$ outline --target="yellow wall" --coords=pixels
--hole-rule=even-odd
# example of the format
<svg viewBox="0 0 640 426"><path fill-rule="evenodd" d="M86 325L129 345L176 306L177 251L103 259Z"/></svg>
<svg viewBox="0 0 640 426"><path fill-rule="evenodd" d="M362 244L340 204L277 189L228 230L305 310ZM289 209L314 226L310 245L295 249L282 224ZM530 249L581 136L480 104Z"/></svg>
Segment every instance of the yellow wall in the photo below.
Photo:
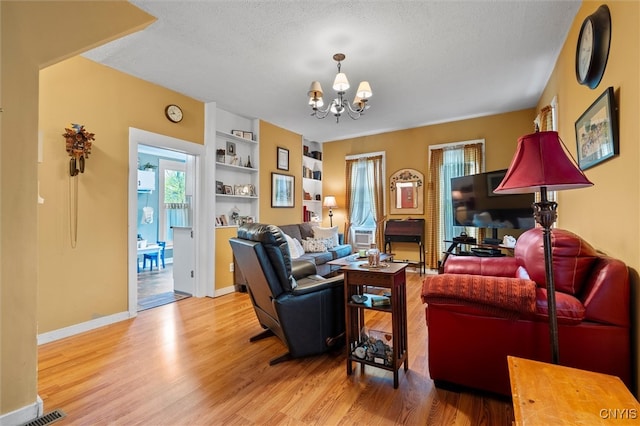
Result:
<svg viewBox="0 0 640 426"><path fill-rule="evenodd" d="M609 57L603 78L598 87L592 90L577 83L574 70L576 45L581 25L585 17L593 13L602 2L584 2L576 17L544 93L540 100L539 107L549 103L556 94L558 98L559 134L574 156L576 156L575 122L608 86L613 86L618 104L620 155L584 171L588 178L594 183L593 187L572 191L563 191L558 193L559 226L581 235L598 249L624 261L631 269L635 307L640 306L640 296L638 274L640 267L640 151L639 143L640 129L640 20L640 2L606 1L610 10L612 25L612 36ZM640 349L635 328L640 324L640 314L636 308L633 314L636 362L637 367ZM635 381L640 384L640 374Z"/></svg>
<svg viewBox="0 0 640 426"><path fill-rule="evenodd" d="M259 220L263 223L282 225L302 222L302 136L264 121L260 121L260 207ZM271 176L272 172L295 176L295 202L293 208L271 208ZM282 147L289 150L289 171L277 170L277 147Z"/></svg>
<svg viewBox="0 0 640 426"><path fill-rule="evenodd" d="M237 235L237 227L229 227L227 228L218 228L214 231L216 236L215 243L215 276L214 280L215 286L215 290L225 289L234 285L234 273L229 270L229 264L233 262L233 257L230 245L229 244L229 239Z"/></svg>
<svg viewBox="0 0 640 426"><path fill-rule="evenodd" d="M75 57L42 70L40 74L40 114L39 129L42 135L43 161L39 166L40 194L46 201L38 207L39 267L38 321L40 333L58 329L127 310L128 306L128 239L128 180L129 166L129 126L202 144L204 135L204 108L203 103L80 57ZM78 218L77 247L72 247L70 233L70 193L72 187L68 172L69 159L62 134L70 122L82 124L96 135L90 158L86 162L86 172L78 176ZM179 123L170 123L164 116L164 107L173 102L183 107L184 119Z"/></svg>
<svg viewBox="0 0 640 426"><path fill-rule="evenodd" d="M389 177L401 168L413 168L423 173L426 180L428 176L428 158L430 145L479 139L485 139L485 158L486 170L494 170L508 167L515 151L518 136L533 132L533 121L535 114L533 108L516 112L428 126L357 138L323 143L323 194L328 195L335 195L338 206L345 206L345 156L371 152L386 151L386 171L385 188L387 200L389 200ZM415 244L401 244L397 243L392 246L397 258L418 260L418 253ZM343 232L344 226L345 210L339 208L334 210L333 222ZM390 215L387 202L387 218L423 217L428 227L430 223L425 211L425 215ZM365 120L373 117L367 116Z"/></svg>
<svg viewBox="0 0 640 426"><path fill-rule="evenodd" d="M203 105L193 100L78 58L43 71L42 102L50 105L38 115L38 70L147 25L154 19L126 2L0 2L0 7L2 40L0 92L2 96L0 158L0 415L35 402L37 390L37 333L126 309L126 197L127 153L126 129L130 126L202 143L203 124L186 119L180 125L170 124L162 117L164 106L171 101L181 103L187 116L203 120ZM576 84L573 69L575 44L582 19L598 7L600 2L585 2L573 25L540 105L558 94L561 137L574 152L573 122L608 85L616 87L620 109L621 156L586 171L595 188L560 193L560 225L584 236L598 248L624 260L632 268L637 282L640 245L638 218L640 195L638 134L640 129L638 26L639 10L638 2L608 2L612 12L613 30L611 53L602 84L594 91ZM532 130L533 109L500 115L324 144L324 194L334 193L344 206L344 155L383 150L387 151L387 177L399 168L410 167L426 172L428 145L480 138L487 139L487 170L507 167L514 151L517 137ZM261 121L260 221L281 224L301 221L301 139L296 134ZM87 162L87 170L79 179L80 218L77 249L69 249L67 159L61 134L68 121L84 123L96 136L93 154ZM296 179L296 207L290 210L270 208L270 173L276 170L276 146L290 149L290 172ZM42 131L44 163L36 165L38 129ZM45 204L35 205L38 178ZM74 16L74 26L59 25L70 16ZM336 224L343 225L343 214L335 210ZM55 307L37 309L43 300ZM223 269L228 269L229 259L222 259ZM33 270L39 256L41 263L37 271Z"/></svg>
<svg viewBox="0 0 640 426"><path fill-rule="evenodd" d="M637 270L640 265L640 232L639 208L640 182L640 149L638 141L640 126L640 93L639 41L640 7L638 2L607 2L611 13L612 27L612 37L609 57L604 76L599 86L592 90L577 83L574 69L576 44L581 25L585 17L594 12L603 3L599 2L585 2L577 15L539 105L543 106L556 94L558 98L559 134L574 156L576 152L575 122L594 101L610 86L614 88L619 107L619 126L620 156L586 170L585 174L594 183L593 187L579 190L558 192L559 225L581 235L598 248L626 261L628 265ZM603 217L605 206L609 207Z"/></svg>
<svg viewBox="0 0 640 426"><path fill-rule="evenodd" d="M37 203L38 79L39 69L69 57L89 48L142 28L155 19L126 2L15 2L1 1L0 5L1 25L1 67L0 92L2 96L2 126L0 130L0 398L0 415L32 405L36 402L37 388L37 305L38 275L36 268L38 258ZM61 25L72 17L74 25ZM71 92L65 98L78 95Z"/></svg>

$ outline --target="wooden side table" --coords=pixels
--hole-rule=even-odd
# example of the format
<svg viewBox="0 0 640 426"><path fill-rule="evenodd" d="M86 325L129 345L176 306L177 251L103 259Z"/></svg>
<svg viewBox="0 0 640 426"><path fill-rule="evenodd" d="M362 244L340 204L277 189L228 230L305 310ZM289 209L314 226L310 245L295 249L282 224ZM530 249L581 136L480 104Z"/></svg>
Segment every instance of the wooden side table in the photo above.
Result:
<svg viewBox="0 0 640 426"><path fill-rule="evenodd" d="M366 261L356 263L351 263L341 268L344 273L346 334L347 350L347 374L351 375L354 361L360 363L363 372L366 365L393 371L394 388L398 388L398 370L404 363L404 371L408 371L408 349L406 301L406 271L407 263L387 263L384 268L370 269ZM361 340L361 331L365 324L364 314L368 310L387 312L391 315L392 329L392 357L390 362L385 362L378 358L371 360L363 356L362 349L360 349L360 356L356 355L356 348L364 346ZM371 300L372 294L365 294L365 287L389 288L391 301L390 305L376 306L372 305ZM363 303L355 303L352 299L352 295L366 295L369 299Z"/></svg>
<svg viewBox="0 0 640 426"><path fill-rule="evenodd" d="M640 405L623 383L618 377L604 374L510 356L508 356L508 362L516 425L526 426L549 425L560 425L640 424Z"/></svg>

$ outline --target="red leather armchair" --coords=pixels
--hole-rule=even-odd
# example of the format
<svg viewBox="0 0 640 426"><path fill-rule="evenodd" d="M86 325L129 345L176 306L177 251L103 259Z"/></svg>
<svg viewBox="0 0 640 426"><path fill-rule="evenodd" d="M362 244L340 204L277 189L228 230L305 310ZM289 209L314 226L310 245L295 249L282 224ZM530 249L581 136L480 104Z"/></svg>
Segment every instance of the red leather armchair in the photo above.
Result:
<svg viewBox="0 0 640 426"><path fill-rule="evenodd" d="M551 356L546 297L546 285L542 230L538 228L523 233L518 240L512 257L495 257L450 256L444 266L444 274L426 277L423 283L422 299L426 304L426 318L428 329L429 368L431 377L437 384L455 384L510 396L510 388L507 361L508 355L550 362ZM618 376L631 387L630 303L629 273L625 263L600 253L578 236L565 230L553 229L552 234L552 248L557 308L560 364Z"/></svg>

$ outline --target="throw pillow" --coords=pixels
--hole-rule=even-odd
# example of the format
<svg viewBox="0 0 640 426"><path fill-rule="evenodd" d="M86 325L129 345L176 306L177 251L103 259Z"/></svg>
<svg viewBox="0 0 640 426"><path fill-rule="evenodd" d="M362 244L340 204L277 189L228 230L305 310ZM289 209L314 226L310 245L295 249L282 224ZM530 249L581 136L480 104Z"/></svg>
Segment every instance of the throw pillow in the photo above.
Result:
<svg viewBox="0 0 640 426"><path fill-rule="evenodd" d="M304 251L300 252L294 241L298 241L286 234L284 234L286 240L289 248L291 259L295 259L299 258L303 253L304 255Z"/></svg>
<svg viewBox="0 0 640 426"><path fill-rule="evenodd" d="M322 252L326 252L327 250L325 239L308 238L302 241L303 247L305 252L314 253Z"/></svg>
<svg viewBox="0 0 640 426"><path fill-rule="evenodd" d="M338 230L338 226L328 228L318 227L314 227L313 230L314 234L314 238L332 239L331 246L326 248L333 248L339 245Z"/></svg>
<svg viewBox="0 0 640 426"><path fill-rule="evenodd" d="M292 238L294 244L296 248L298 253L300 256L304 255L305 251L300 241L296 238Z"/></svg>

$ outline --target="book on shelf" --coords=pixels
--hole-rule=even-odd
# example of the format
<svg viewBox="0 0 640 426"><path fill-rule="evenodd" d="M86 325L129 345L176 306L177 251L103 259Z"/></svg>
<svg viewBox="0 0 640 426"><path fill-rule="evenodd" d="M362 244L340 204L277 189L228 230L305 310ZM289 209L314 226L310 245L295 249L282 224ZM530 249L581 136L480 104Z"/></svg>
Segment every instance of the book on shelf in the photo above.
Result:
<svg viewBox="0 0 640 426"><path fill-rule="evenodd" d="M371 297L370 295L371 305L374 306L383 306L390 305L391 303L390 298L386 296L384 296L372 295Z"/></svg>

